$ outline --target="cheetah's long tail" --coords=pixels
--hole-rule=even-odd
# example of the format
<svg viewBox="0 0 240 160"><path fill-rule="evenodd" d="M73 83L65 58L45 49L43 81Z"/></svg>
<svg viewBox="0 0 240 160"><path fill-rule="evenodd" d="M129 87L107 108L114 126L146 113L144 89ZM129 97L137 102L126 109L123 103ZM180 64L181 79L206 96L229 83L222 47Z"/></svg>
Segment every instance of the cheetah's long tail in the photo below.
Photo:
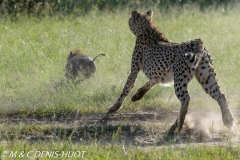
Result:
<svg viewBox="0 0 240 160"><path fill-rule="evenodd" d="M197 67L199 62L200 62L202 57L205 52L206 52L204 47L203 45L203 41L200 39L196 39L195 41L199 42L195 45L197 45L197 53L189 53L185 55L188 57L190 64L191 62L194 67L195 68Z"/></svg>

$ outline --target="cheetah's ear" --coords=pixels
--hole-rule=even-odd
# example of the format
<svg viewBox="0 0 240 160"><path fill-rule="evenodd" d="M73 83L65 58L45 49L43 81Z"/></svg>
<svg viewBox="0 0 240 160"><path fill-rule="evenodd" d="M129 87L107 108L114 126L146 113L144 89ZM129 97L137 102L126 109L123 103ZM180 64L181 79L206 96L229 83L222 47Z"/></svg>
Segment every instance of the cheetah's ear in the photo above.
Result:
<svg viewBox="0 0 240 160"><path fill-rule="evenodd" d="M69 55L72 56L72 52L71 51Z"/></svg>
<svg viewBox="0 0 240 160"><path fill-rule="evenodd" d="M153 12L154 11L150 10L148 12L147 10L147 15L151 17L153 16Z"/></svg>
<svg viewBox="0 0 240 160"><path fill-rule="evenodd" d="M137 11L132 11L131 14L131 16L135 17L138 13Z"/></svg>

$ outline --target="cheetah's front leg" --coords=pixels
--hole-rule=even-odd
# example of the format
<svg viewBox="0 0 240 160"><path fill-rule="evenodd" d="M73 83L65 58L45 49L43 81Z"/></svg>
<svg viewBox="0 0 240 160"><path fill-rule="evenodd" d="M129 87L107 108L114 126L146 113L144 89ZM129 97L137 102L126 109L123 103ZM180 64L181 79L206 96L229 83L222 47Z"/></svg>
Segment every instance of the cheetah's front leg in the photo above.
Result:
<svg viewBox="0 0 240 160"><path fill-rule="evenodd" d="M119 110L121 107L123 103L125 98L131 90L133 88L135 81L137 77L137 75L139 71L135 72L131 72L129 76L122 92L116 103L111 107L109 109L108 113L113 113Z"/></svg>
<svg viewBox="0 0 240 160"><path fill-rule="evenodd" d="M141 60L142 54L141 56L141 51L140 51L138 46L135 46L135 48L132 57L131 68L131 72L128 77L124 87L121 94L118 99L116 103L112 106L109 108L108 113L112 113L118 111L121 107L124 101L124 100L129 93L133 87L138 74L142 67Z"/></svg>
<svg viewBox="0 0 240 160"><path fill-rule="evenodd" d="M155 82L150 81L146 83L143 87L139 88L135 94L133 95L131 99L133 103L134 102L140 100L146 93L148 91L157 83Z"/></svg>

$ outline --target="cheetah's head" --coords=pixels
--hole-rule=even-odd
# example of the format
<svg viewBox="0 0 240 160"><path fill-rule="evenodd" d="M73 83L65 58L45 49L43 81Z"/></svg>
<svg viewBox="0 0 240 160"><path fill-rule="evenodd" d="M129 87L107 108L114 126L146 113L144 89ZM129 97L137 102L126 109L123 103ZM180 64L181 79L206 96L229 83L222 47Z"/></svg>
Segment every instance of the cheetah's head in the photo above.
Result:
<svg viewBox="0 0 240 160"><path fill-rule="evenodd" d="M143 34L146 29L147 28L151 25L152 21L153 12L154 11L150 10L146 12L144 12L132 11L129 18L129 26L131 31L136 37L142 34Z"/></svg>

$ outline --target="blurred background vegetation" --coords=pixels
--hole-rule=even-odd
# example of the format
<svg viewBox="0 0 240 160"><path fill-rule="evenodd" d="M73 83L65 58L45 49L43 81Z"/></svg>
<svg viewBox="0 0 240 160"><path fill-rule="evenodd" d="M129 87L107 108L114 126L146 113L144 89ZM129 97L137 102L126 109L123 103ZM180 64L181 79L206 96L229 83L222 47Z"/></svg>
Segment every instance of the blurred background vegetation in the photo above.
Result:
<svg viewBox="0 0 240 160"><path fill-rule="evenodd" d="M201 10L205 10L207 8L212 7L210 8L226 7L233 2L237 2L237 0L0 0L0 17L13 16L11 17L17 18L23 15L41 17L46 16L61 15L65 16L66 15L72 15L76 16L83 15L94 9L96 10L114 12L116 8L121 9L135 9L144 7L153 6L159 9L164 12L175 6L182 7L187 4L198 5Z"/></svg>

